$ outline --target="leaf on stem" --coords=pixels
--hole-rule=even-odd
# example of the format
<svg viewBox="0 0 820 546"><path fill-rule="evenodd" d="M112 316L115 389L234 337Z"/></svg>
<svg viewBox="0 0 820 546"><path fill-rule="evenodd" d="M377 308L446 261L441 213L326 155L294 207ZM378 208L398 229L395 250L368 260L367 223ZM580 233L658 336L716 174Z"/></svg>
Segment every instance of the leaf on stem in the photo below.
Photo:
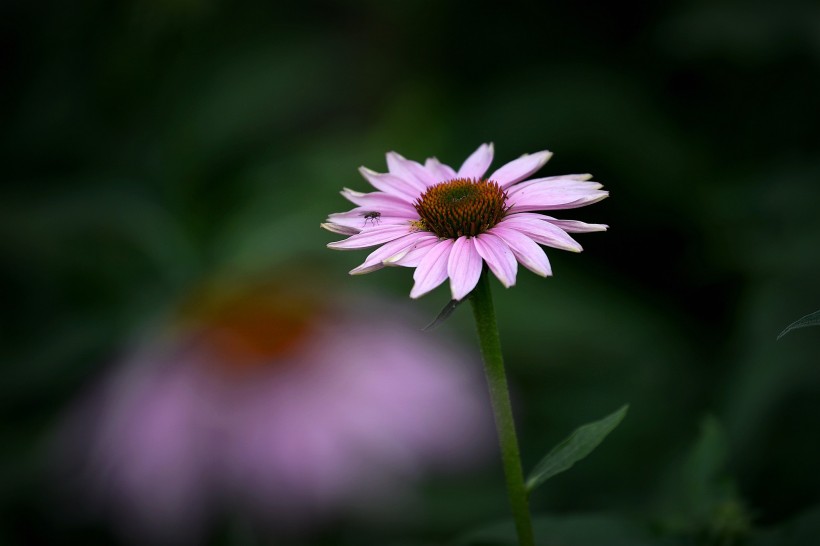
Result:
<svg viewBox="0 0 820 546"><path fill-rule="evenodd" d="M434 329L441 325L446 320L447 320L459 305L469 298L464 298L461 300L450 300L444 307L435 320L423 328L423 331L429 331Z"/></svg>
<svg viewBox="0 0 820 546"><path fill-rule="evenodd" d="M629 405L624 405L619 409L601 420L586 424L578 428L569 436L556 446L539 462L531 473L526 482L527 491L530 492L548 479L571 468L575 463L589 455L604 439L610 432L616 428L626 415Z"/></svg>
<svg viewBox="0 0 820 546"><path fill-rule="evenodd" d="M777 337L778 340L791 331L795 329L811 326L815 326L820 325L820 309L803 317L787 326Z"/></svg>

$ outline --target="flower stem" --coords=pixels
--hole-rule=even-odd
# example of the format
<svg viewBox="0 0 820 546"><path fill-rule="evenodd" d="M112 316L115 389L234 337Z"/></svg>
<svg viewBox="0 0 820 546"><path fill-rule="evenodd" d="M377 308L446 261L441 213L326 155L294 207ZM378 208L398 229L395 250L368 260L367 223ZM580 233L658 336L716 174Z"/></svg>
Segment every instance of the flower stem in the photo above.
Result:
<svg viewBox="0 0 820 546"><path fill-rule="evenodd" d="M502 460L509 498L517 531L520 546L534 546L534 540L526 490L524 482L519 450L501 349L500 341L490 289L489 276L485 265L479 281L470 298L476 323L479 339L501 450Z"/></svg>

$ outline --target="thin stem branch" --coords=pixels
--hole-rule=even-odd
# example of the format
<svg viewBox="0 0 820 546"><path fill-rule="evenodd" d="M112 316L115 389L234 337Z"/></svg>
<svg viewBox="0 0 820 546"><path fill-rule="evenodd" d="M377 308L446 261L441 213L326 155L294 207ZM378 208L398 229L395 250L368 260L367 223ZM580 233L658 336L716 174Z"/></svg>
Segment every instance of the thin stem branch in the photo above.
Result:
<svg viewBox="0 0 820 546"><path fill-rule="evenodd" d="M509 498L518 536L520 546L534 546L534 540L526 490L524 482L519 450L501 349L500 341L490 289L488 271L485 265L479 281L470 298L476 323L479 339L501 450L502 460Z"/></svg>

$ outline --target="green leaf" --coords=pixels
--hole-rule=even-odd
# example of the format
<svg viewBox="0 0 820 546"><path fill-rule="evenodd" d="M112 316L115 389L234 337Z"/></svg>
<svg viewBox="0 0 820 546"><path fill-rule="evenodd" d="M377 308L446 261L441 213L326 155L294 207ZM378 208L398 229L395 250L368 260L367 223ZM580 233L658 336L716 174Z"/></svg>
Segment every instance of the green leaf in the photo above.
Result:
<svg viewBox="0 0 820 546"><path fill-rule="evenodd" d="M574 463L588 456L603 440L611 431L615 429L625 416L629 406L625 404L617 411L598 421L586 424L578 428L568 437L552 449L536 466L528 478L526 484L529 493L546 480L572 467Z"/></svg>
<svg viewBox="0 0 820 546"><path fill-rule="evenodd" d="M803 317L787 326L777 337L778 340L791 331L797 329L810 326L815 326L820 325L820 309Z"/></svg>
<svg viewBox="0 0 820 546"><path fill-rule="evenodd" d="M423 331L430 331L440 326L443 322L447 320L459 305L469 298L466 297L461 300L450 300L444 307L434 321L423 328Z"/></svg>

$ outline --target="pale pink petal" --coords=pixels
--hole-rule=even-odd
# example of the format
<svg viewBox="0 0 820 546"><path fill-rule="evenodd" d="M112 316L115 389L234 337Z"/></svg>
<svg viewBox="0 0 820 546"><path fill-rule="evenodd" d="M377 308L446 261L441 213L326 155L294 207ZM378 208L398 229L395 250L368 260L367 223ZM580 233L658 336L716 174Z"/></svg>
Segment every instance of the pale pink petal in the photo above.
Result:
<svg viewBox="0 0 820 546"><path fill-rule="evenodd" d="M389 172L398 176L404 179L411 179L415 180L423 187L427 187L436 183L435 177L426 170L422 165L415 161L409 160L395 152L390 152L386 155Z"/></svg>
<svg viewBox="0 0 820 546"><path fill-rule="evenodd" d="M540 179L534 179L537 180L549 181L552 180L565 179L585 181L591 180L593 174L587 173L575 173L573 174L557 175L549 177L544 177Z"/></svg>
<svg viewBox="0 0 820 546"><path fill-rule="evenodd" d="M509 213L529 211L551 210L577 208L597 202L607 197L609 192L595 189L593 184L591 189L581 189L575 188L571 189L553 188L548 189L538 188L525 189L508 198L510 206Z"/></svg>
<svg viewBox="0 0 820 546"><path fill-rule="evenodd" d="M504 165L488 177L489 180L497 182L503 188L509 186L526 178L541 168L549 159L553 154L547 150L531 154L526 154L519 158Z"/></svg>
<svg viewBox="0 0 820 546"><path fill-rule="evenodd" d="M472 178L479 179L483 177L492 162L494 152L493 143L483 144L465 160L458 172L458 178Z"/></svg>
<svg viewBox="0 0 820 546"><path fill-rule="evenodd" d="M361 221L366 218L370 219L377 218L373 223L374 225L382 221L389 219L392 221L401 220L418 220L419 216L415 209L405 209L386 207L380 209L365 207L356 207L348 211L339 213L330 213L327 220L337 223L344 224L348 221L358 219L360 224L365 225ZM369 219L366 225L371 225Z"/></svg>
<svg viewBox="0 0 820 546"><path fill-rule="evenodd" d="M408 203L413 203L426 189L416 180L407 180L388 173L378 173L364 167L360 167L359 171L368 182L377 189L383 192L400 198Z"/></svg>
<svg viewBox="0 0 820 546"><path fill-rule="evenodd" d="M358 233L362 230L355 228L351 227L332 223L333 222L326 222L324 223L320 223L320 227L334 233L337 233L343 235L353 235Z"/></svg>
<svg viewBox="0 0 820 546"><path fill-rule="evenodd" d="M388 242L403 236L411 232L411 226L378 226L367 230L341 241L333 242L326 244L330 248L344 250L350 250L364 248L377 245Z"/></svg>
<svg viewBox="0 0 820 546"><path fill-rule="evenodd" d="M438 237L428 232L420 232L422 235L413 247L408 250L403 256L392 257L384 260L384 264L388 266L417 267L423 258L427 253L430 247L434 245L439 241Z"/></svg>
<svg viewBox="0 0 820 546"><path fill-rule="evenodd" d="M510 248L518 261L527 268L538 275L545 277L552 275L551 267L548 259L542 248L528 236L518 231L498 225L488 231L501 238Z"/></svg>
<svg viewBox="0 0 820 546"><path fill-rule="evenodd" d="M407 222L419 219L418 213L414 211L413 213L403 210L370 209L362 207L357 207L349 211L340 213L330 213L327 220L336 223L344 225L352 224L354 228L357 222L360 227L371 226L386 222Z"/></svg>
<svg viewBox="0 0 820 546"><path fill-rule="evenodd" d="M358 207L348 212L340 213L334 213L329 215L327 221L333 224L356 229L358 231L362 231L379 226L396 225L403 225L408 226L411 221L418 220L418 213L410 213L402 211L386 211L382 212L365 209Z"/></svg>
<svg viewBox="0 0 820 546"><path fill-rule="evenodd" d="M477 283L481 273L483 262L472 241L465 235L456 240L450 253L447 269L447 273L450 278L451 293L454 300L460 300L470 293Z"/></svg>
<svg viewBox="0 0 820 546"><path fill-rule="evenodd" d="M584 233L604 231L608 230L608 225L602 224L592 224L579 221L569 220L561 220L546 216L542 216L545 220L569 233Z"/></svg>
<svg viewBox="0 0 820 546"><path fill-rule="evenodd" d="M515 284L517 269L517 262L513 253L506 243L498 237L490 233L483 233L472 239L477 251L487 264L490 269L504 286L508 288Z"/></svg>
<svg viewBox="0 0 820 546"><path fill-rule="evenodd" d="M357 207L349 211L340 213L333 213L328 216L327 221L342 225L346 225L363 229L367 227L371 227L382 224L386 224L407 223L414 220L418 220L418 213L398 210L379 210Z"/></svg>
<svg viewBox="0 0 820 546"><path fill-rule="evenodd" d="M365 274L380 269L384 267L384 261L390 259L400 259L420 241L424 236L422 232L412 232L398 239L388 242L370 254L362 264L349 272L352 275Z"/></svg>
<svg viewBox="0 0 820 546"><path fill-rule="evenodd" d="M427 159L425 163L425 167L433 176L437 182L452 180L458 176L454 169L447 165L441 163L437 158L433 157Z"/></svg>
<svg viewBox="0 0 820 546"><path fill-rule="evenodd" d="M381 192L375 192L365 193L359 192L345 188L341 193L345 198L357 205L370 210L404 210L410 212L415 210L413 206L405 199Z"/></svg>
<svg viewBox="0 0 820 546"><path fill-rule="evenodd" d="M591 184L596 186L592 189L599 189L603 186L597 182L591 181L592 175L588 174L578 174L562 175L532 179L521 182L510 186L507 191L508 195L513 195L522 190L533 186L558 187L569 187L576 186L580 188L589 188Z"/></svg>
<svg viewBox="0 0 820 546"><path fill-rule="evenodd" d="M444 239L439 242L430 248L416 269L413 276L415 283L413 289L411 290L410 297L415 299L432 290L441 284L446 280L448 275L447 270L448 260L454 241L450 239Z"/></svg>
<svg viewBox="0 0 820 546"><path fill-rule="evenodd" d="M588 193L602 188L603 187L599 182L580 180L563 177L557 177L552 179L538 179L528 180L512 186L507 191L510 201L514 201L520 196L550 195L551 193L568 192Z"/></svg>
<svg viewBox="0 0 820 546"><path fill-rule="evenodd" d="M514 229L529 236L538 243L555 248L576 252L580 252L582 249L581 245L560 228L544 220L538 219L517 214L513 214L503 219L498 225L500 227Z"/></svg>
<svg viewBox="0 0 820 546"><path fill-rule="evenodd" d="M519 219L526 218L534 220L547 222L567 232L574 233L582 233L602 231L606 231L609 226L602 224L590 224L578 221L570 220L562 220L549 216L538 213L530 212L523 212L514 214L514 218Z"/></svg>

